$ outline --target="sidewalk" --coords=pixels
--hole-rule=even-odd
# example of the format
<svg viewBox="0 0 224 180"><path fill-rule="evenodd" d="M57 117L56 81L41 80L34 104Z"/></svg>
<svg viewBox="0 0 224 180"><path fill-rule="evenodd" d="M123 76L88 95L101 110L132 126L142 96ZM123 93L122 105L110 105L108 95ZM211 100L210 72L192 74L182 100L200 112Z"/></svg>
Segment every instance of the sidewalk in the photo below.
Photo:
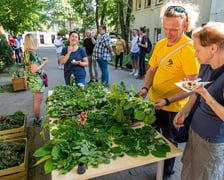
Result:
<svg viewBox="0 0 224 180"><path fill-rule="evenodd" d="M20 110L27 114L27 131L29 142L30 151L29 162L29 180L49 180L51 179L50 175L45 175L44 171L42 166L33 167L36 161L32 155L36 149L44 144L46 140L44 140L39 136L40 128L38 127L34 127L31 120L32 116L32 109L33 103L32 98L32 93L28 90L24 91L9 93L0 93L0 97L1 101L0 106L0 114L11 114L18 110ZM47 92L55 86L57 85L64 84L63 71L58 69L57 68L56 52L53 46L39 46L38 52L39 56L46 56L49 58L49 62L45 69L47 71L49 79L49 86L46 90L44 94L44 99L42 104L41 109L42 114L44 114L45 109L45 101L47 97ZM151 164L153 165L148 165L108 175L96 178L93 180L150 180L155 178L156 174L156 164ZM130 76L128 71L122 70L116 70L113 66L109 65L110 79L110 84L115 83L120 83L120 80L124 82L127 88L135 87L136 92L143 86L144 80L137 80ZM171 178L171 180L180 180L180 171L182 165L180 161L180 157L178 157L174 167L175 173ZM4 81L7 82L11 82L11 78L0 78L0 82ZM184 149L184 144L180 144L180 149ZM88 70L87 71L87 82L89 81Z"/></svg>

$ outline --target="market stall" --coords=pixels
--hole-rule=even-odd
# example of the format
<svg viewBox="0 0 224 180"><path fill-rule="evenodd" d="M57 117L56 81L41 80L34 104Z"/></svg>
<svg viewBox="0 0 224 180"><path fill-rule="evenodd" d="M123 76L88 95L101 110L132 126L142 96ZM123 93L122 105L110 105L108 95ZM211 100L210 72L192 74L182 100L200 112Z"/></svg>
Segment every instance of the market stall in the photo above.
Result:
<svg viewBox="0 0 224 180"><path fill-rule="evenodd" d="M77 166L73 168L70 172L64 175L59 175L59 171L53 171L52 174L52 180L83 180L100 176L106 175L112 173L118 172L124 170L133 168L152 163L158 162L157 169L157 175L156 179L158 180L162 180L163 174L163 168L164 160L167 159L180 156L182 155L182 152L172 144L169 141L168 143L172 151L168 153L166 157L162 158L158 158L154 156L150 155L145 157L143 156L133 157L126 155L124 157L118 158L115 160L111 160L110 164L100 164L98 168L89 167L87 171L83 174L78 174L77 171Z"/></svg>
<svg viewBox="0 0 224 180"><path fill-rule="evenodd" d="M35 157L42 158L36 163L39 164L45 162L45 172L48 173L52 172L52 180L69 179L86 179L100 176L132 168L153 163L158 162L157 175L157 180L162 179L163 165L163 160L182 155L181 151L169 142L154 129L151 125L155 121L154 112L154 106L153 102L143 100L142 98L137 97L135 91L127 91L123 85L112 85L110 90L106 89L101 85L95 85L84 90L81 90L74 86L62 86L54 88L53 94L50 90L47 101L48 105L46 109L47 111L45 118L48 120L43 125L44 128L49 128L51 138L45 145L37 150L34 154ZM78 164L85 164L86 170L83 174L77 173Z"/></svg>

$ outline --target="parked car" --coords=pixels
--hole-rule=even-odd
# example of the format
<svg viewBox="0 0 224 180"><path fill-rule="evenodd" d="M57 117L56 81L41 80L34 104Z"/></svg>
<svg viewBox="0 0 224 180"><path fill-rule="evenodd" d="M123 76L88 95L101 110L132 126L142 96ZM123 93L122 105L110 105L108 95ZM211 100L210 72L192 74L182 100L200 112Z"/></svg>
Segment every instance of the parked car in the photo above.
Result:
<svg viewBox="0 0 224 180"><path fill-rule="evenodd" d="M110 36L109 34L111 41L112 45L116 45L117 39L116 35L115 34L111 34Z"/></svg>

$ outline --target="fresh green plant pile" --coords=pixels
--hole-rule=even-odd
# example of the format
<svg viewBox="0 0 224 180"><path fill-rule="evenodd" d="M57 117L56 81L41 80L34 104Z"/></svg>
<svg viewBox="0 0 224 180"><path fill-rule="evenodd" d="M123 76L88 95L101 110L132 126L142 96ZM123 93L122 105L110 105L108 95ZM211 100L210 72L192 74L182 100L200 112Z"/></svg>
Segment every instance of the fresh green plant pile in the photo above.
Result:
<svg viewBox="0 0 224 180"><path fill-rule="evenodd" d="M23 163L24 162L25 152L25 143L23 142L9 141L7 142L0 142L0 155L1 159L0 164L0 170L1 170L17 166Z"/></svg>
<svg viewBox="0 0 224 180"><path fill-rule="evenodd" d="M25 114L23 112L19 111L15 112L14 114L10 115L1 115L0 118L0 130L4 130L18 128L22 126L23 126L24 122Z"/></svg>
<svg viewBox="0 0 224 180"><path fill-rule="evenodd" d="M110 163L110 159L115 159L126 154L132 156L146 156L150 154L159 157L165 157L167 152L171 150L163 138L155 138L158 132L150 125L155 121L153 103L136 96L135 90L127 90L122 82L120 86L113 84L109 92L101 84L93 83L84 90L80 90L75 86L56 86L53 91L53 95L47 98L48 107L47 108L47 118L52 117L57 117L59 123L53 124L44 123L43 127L49 128L53 138L35 152L33 156L40 158L36 165L45 162L45 172L48 173L55 169L59 170L62 174L69 172L75 166L81 162L88 166L98 167L100 163ZM134 118L145 123L143 127L134 129L130 127Z"/></svg>
<svg viewBox="0 0 224 180"><path fill-rule="evenodd" d="M14 72L13 72L12 76L13 78L24 77L25 75L25 73L24 68L19 68Z"/></svg>

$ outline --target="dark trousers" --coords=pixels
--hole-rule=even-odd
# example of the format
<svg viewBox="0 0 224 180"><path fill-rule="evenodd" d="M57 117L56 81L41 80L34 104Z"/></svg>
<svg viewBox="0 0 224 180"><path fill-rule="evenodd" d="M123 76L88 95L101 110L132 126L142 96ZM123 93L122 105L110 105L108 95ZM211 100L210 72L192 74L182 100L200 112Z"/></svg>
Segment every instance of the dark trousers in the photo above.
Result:
<svg viewBox="0 0 224 180"><path fill-rule="evenodd" d="M118 67L118 63L120 59L120 68L122 68L123 60L124 52L120 52L120 54L118 55L116 55L115 61L115 65L116 69Z"/></svg>
<svg viewBox="0 0 224 180"><path fill-rule="evenodd" d="M142 51L140 51L139 54L139 73L138 73L140 77L144 76L146 74L145 63L145 57L146 53Z"/></svg>
<svg viewBox="0 0 224 180"><path fill-rule="evenodd" d="M178 144L174 139L176 135L177 131L173 124L173 120L177 112L170 112L162 110L156 110L156 120L153 125L154 125L158 132L159 132L165 137L172 143L173 143L177 148ZM164 167L164 176L166 175L170 175L173 170L174 165L175 161L175 158L173 158L165 160Z"/></svg>
<svg viewBox="0 0 224 180"><path fill-rule="evenodd" d="M19 47L18 49L15 49L16 63L21 63L20 51Z"/></svg>

